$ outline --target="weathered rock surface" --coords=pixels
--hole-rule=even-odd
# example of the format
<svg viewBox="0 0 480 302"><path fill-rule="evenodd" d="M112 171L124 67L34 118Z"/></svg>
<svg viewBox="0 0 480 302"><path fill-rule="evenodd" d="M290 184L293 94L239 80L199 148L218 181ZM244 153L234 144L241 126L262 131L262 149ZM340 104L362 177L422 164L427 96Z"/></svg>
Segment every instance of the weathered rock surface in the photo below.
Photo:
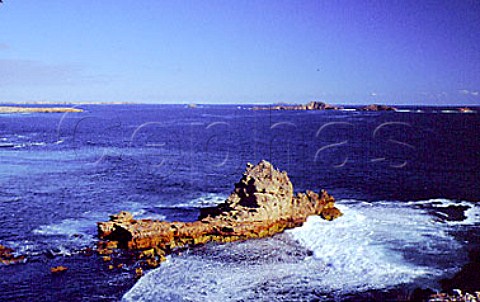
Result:
<svg viewBox="0 0 480 302"><path fill-rule="evenodd" d="M151 220L135 220L129 212L123 212L111 216L109 222L98 222L98 234L101 239L108 240L102 243L100 254L109 255L109 248L122 248L130 250L141 250L140 257L149 261L149 266L156 266L165 259L165 254L177 247L201 244L211 241L227 242L252 238L259 238L273 235L286 229L302 225L310 215L319 215L328 220L335 219L343 214L334 205L335 199L323 190L318 194L312 191L294 195L293 186L286 172L282 172L276 169L267 161L263 161L256 165L248 164L246 171L229 197L221 204L216 207L203 209L197 222L171 222Z"/></svg>
<svg viewBox="0 0 480 302"><path fill-rule="evenodd" d="M363 111L395 111L398 110L394 107L386 105L374 104L370 104L370 105L363 107L358 110Z"/></svg>
<svg viewBox="0 0 480 302"><path fill-rule="evenodd" d="M342 108L322 102L312 101L305 105L304 104L300 105L287 105L265 106L261 106L253 107L252 110L338 110Z"/></svg>

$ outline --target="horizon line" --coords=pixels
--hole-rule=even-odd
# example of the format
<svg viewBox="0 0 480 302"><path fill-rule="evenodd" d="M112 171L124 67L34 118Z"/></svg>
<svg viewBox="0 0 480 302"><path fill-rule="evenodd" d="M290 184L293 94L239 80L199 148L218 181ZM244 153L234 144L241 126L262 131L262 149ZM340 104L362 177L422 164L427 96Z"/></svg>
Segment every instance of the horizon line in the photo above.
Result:
<svg viewBox="0 0 480 302"><path fill-rule="evenodd" d="M0 105L7 105L11 104L16 105L86 105L228 105L237 106L242 105L246 106L251 105L297 105L306 104L312 101L302 102L263 102L241 103L235 103L227 102L229 103L213 102L212 103L206 102L199 103L191 102L146 102L124 101L50 101L16 101L10 102L4 101L0 101ZM383 102L353 103L328 103L324 101L314 101L333 105L344 106L364 106L374 104L380 105L401 106L415 106L438 107L451 107L455 106L472 107L479 107L480 103L472 104L459 103L439 104L411 103L405 103L399 104Z"/></svg>

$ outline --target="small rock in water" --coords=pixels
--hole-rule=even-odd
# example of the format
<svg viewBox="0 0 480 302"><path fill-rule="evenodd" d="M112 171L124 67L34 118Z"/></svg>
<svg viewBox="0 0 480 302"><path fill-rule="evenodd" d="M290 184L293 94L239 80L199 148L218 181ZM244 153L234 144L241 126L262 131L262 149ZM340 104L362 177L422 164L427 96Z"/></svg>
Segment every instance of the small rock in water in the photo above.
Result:
<svg viewBox="0 0 480 302"><path fill-rule="evenodd" d="M51 273L58 273L63 272L67 270L68 270L68 268L63 266L59 266L51 268Z"/></svg>
<svg viewBox="0 0 480 302"><path fill-rule="evenodd" d="M8 248L2 245L0 245L0 263L7 265L26 262L26 260L25 256L21 255L19 256L15 256L14 254L14 250L10 248Z"/></svg>

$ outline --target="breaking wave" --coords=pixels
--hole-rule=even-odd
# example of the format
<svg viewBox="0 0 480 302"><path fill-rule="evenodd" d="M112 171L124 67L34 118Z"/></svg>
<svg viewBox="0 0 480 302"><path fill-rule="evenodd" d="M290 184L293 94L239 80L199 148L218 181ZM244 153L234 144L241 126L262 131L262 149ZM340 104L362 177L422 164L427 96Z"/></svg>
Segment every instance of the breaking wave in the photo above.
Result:
<svg viewBox="0 0 480 302"><path fill-rule="evenodd" d="M311 216L303 226L271 238L226 244L209 244L180 256L171 257L166 264L148 273L122 298L126 301L242 301L246 300L267 301L300 301L327 298L337 298L350 293L389 288L414 282L435 288L437 280L456 271L466 260L463 242L457 241L451 233L454 229L480 223L479 207L472 203L464 201L460 202L442 199L404 203L398 202L366 202L355 200L338 200L338 206L345 215L331 223ZM463 218L450 221L433 214L439 209L454 206L453 211L463 211ZM462 215L450 213L458 218Z"/></svg>
<svg viewBox="0 0 480 302"><path fill-rule="evenodd" d="M171 207L176 208L198 208L211 207L216 206L221 203L224 202L227 197L227 196L223 194L209 193L208 194L200 196L200 197L192 199L186 202L183 202L172 205Z"/></svg>

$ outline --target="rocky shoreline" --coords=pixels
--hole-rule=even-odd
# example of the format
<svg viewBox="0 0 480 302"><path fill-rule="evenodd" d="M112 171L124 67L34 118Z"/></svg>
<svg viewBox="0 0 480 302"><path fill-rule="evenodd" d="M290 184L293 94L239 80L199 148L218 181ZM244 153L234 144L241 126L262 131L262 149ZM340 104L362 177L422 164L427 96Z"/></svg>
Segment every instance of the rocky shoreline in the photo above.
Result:
<svg viewBox="0 0 480 302"><path fill-rule="evenodd" d="M203 209L197 221L193 222L171 222L145 219L137 220L129 212L123 212L110 216L110 221L98 223L98 237L104 241L100 241L98 253L107 257L103 260L109 261L114 249L123 249L134 253L136 258L142 261L146 267L155 267L165 260L165 256L177 249L206 243L211 241L220 242L228 242L270 236L290 228L301 226L310 215L319 215L327 220L333 220L343 214L334 206L335 199L323 190L318 194L312 191L294 194L293 186L286 172L282 172L276 169L268 161L262 161L257 165L248 164L246 170L241 179L235 186L234 190L225 202L216 207Z"/></svg>
<svg viewBox="0 0 480 302"><path fill-rule="evenodd" d="M67 107L29 107L7 106L0 106L0 114L23 113L65 113L69 112L76 113L83 112L83 110L82 109Z"/></svg>

